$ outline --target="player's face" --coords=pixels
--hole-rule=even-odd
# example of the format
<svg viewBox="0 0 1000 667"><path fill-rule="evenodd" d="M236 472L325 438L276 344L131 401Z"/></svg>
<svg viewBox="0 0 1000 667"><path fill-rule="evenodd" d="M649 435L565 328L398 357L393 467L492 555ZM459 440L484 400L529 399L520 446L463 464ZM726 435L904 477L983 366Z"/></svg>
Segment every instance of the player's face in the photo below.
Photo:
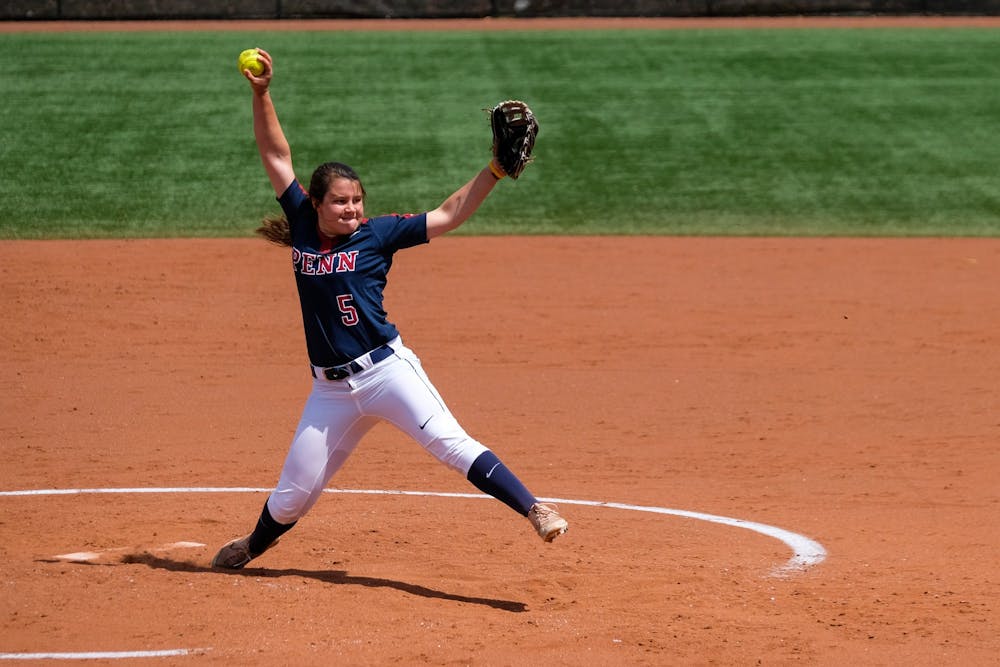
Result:
<svg viewBox="0 0 1000 667"><path fill-rule="evenodd" d="M349 235L356 230L364 216L364 205L361 184L357 181L345 178L334 178L323 200L315 204L318 216L320 229L329 236Z"/></svg>

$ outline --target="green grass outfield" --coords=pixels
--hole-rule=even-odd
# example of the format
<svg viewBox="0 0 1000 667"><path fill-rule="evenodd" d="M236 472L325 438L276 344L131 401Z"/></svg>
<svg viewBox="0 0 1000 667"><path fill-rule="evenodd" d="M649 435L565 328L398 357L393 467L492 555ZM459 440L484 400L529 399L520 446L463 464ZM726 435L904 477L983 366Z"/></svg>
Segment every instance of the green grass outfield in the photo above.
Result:
<svg viewBox="0 0 1000 667"><path fill-rule="evenodd" d="M460 234L960 235L997 236L1000 227L1000 30L975 28L921 29L866 29L493 32L204 32L0 34L5 61L0 77L0 238L244 236L277 207L252 144L249 86L236 71L235 58L242 48L261 45L275 55L277 72L273 91L301 180L326 159L345 161L358 169L369 193L368 214L431 209L488 161L490 136L483 108L508 97L527 100L541 121L536 161L519 181L505 181Z"/></svg>

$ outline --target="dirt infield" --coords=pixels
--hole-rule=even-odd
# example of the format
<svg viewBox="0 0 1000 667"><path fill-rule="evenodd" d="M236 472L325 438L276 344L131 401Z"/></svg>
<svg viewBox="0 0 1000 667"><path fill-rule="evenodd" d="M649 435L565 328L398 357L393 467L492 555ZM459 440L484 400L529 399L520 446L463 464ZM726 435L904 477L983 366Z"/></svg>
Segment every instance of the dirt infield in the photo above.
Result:
<svg viewBox="0 0 1000 667"><path fill-rule="evenodd" d="M171 664L882 664L991 664L999 651L997 381L1000 376L1000 240L446 238L397 256L388 309L467 429L498 451L541 496L704 512L779 527L822 543L827 559L789 577L771 575L793 555L782 541L743 528L633 510L566 504L572 531L552 545L541 544L524 521L491 499L330 493L280 545L240 574L212 572L207 563L221 542L247 529L267 495L260 492L0 496L2 654L193 650ZM156 487L271 487L310 383L287 252L253 240L0 243L3 309L2 490ZM335 479L337 489L476 493L390 427L378 427Z"/></svg>

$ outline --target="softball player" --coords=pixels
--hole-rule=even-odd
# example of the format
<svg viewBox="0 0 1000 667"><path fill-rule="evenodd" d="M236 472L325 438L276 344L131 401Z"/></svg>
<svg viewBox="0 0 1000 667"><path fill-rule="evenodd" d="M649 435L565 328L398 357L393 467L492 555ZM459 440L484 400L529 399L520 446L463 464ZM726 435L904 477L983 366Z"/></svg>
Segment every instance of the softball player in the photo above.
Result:
<svg viewBox="0 0 1000 667"><path fill-rule="evenodd" d="M212 566L237 570L266 551L312 507L331 478L344 463L360 440L380 419L390 422L412 437L440 461L465 475L472 484L528 518L540 537L548 543L569 527L553 505L541 504L491 450L468 435L453 416L423 370L418 357L404 344L383 308L383 291L395 251L427 242L460 226L480 205L504 174L494 160L434 210L417 215L364 218L364 189L355 171L339 162L318 166L306 191L295 178L289 148L271 99L272 57L264 50L259 51L264 70L258 77L244 69L252 90L253 128L261 159L284 214L282 218L267 220L259 232L271 240L290 246L314 382L274 491L268 497L253 532L224 545L212 561Z"/></svg>

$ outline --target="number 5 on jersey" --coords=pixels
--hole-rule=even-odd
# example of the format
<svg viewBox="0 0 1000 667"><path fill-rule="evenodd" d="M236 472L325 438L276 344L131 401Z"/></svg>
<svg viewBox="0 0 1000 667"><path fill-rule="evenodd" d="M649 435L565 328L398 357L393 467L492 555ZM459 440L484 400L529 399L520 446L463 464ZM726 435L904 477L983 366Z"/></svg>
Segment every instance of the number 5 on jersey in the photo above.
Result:
<svg viewBox="0 0 1000 667"><path fill-rule="evenodd" d="M352 305L353 299L353 295L349 294L343 294L336 297L338 308L342 314L341 321L346 326L353 326L358 324L359 320L357 309Z"/></svg>

